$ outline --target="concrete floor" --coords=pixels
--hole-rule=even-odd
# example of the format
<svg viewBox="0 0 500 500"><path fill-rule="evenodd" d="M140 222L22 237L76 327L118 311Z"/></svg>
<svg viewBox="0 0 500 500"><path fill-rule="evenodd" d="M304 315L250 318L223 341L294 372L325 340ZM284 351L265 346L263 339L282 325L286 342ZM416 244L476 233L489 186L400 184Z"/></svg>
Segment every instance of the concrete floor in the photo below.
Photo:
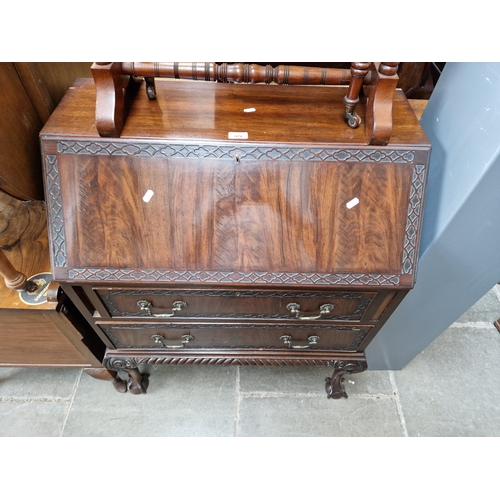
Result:
<svg viewBox="0 0 500 500"><path fill-rule="evenodd" d="M327 400L323 380L332 373L330 368L175 366L152 366L148 394L136 396L116 393L111 384L91 378L79 369L0 368L0 436L79 436L138 436L223 437L242 436L335 437L500 436L500 334L492 323L500 317L500 288L498 284L423 352L401 371L370 371L346 377L345 386L350 398L341 400Z"/></svg>

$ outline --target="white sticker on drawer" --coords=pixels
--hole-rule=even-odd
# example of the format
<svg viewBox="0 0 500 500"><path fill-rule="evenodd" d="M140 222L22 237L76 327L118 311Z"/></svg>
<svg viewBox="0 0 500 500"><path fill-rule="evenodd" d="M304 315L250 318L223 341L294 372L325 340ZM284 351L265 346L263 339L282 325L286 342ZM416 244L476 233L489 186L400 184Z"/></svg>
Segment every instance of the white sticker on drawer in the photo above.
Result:
<svg viewBox="0 0 500 500"><path fill-rule="evenodd" d="M228 134L228 138L231 139L248 139L248 132L229 132Z"/></svg>
<svg viewBox="0 0 500 500"><path fill-rule="evenodd" d="M151 190L147 190L147 191L143 197L143 201L147 203L148 202L149 202L154 194L155 193Z"/></svg>
<svg viewBox="0 0 500 500"><path fill-rule="evenodd" d="M247 113L255 112L256 110L256 108L246 108L243 110L246 114Z"/></svg>
<svg viewBox="0 0 500 500"><path fill-rule="evenodd" d="M347 203L346 202L346 206L349 210L358 204L359 204L359 199L356 197L355 197Z"/></svg>

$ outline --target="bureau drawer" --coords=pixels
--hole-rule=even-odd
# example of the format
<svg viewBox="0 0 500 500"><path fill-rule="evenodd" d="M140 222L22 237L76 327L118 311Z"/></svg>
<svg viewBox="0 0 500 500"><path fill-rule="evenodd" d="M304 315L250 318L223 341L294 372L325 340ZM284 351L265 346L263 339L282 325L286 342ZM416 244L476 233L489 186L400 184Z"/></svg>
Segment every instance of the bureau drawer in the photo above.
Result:
<svg viewBox="0 0 500 500"><path fill-rule="evenodd" d="M368 326L334 326L330 327L323 325L286 325L234 323L200 323L192 324L182 323L160 324L149 323L145 324L98 324L116 348L147 348L156 347L160 349L218 348L263 348L320 349L356 351L362 342L369 333L372 327Z"/></svg>
<svg viewBox="0 0 500 500"><path fill-rule="evenodd" d="M124 317L159 318L174 317L178 318L259 319L351 321L359 322L365 319L367 310L377 303L378 292L289 292L264 290L194 289L187 290L173 289L113 289L96 287L94 290L100 298L111 318Z"/></svg>

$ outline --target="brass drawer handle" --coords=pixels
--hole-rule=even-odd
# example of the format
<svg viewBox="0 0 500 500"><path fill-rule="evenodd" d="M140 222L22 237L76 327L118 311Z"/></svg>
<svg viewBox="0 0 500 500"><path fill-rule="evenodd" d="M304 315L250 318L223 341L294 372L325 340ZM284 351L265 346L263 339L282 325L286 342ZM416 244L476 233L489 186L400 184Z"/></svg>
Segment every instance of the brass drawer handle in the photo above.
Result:
<svg viewBox="0 0 500 500"><path fill-rule="evenodd" d="M194 336L188 334L182 335L181 340L182 338L182 345L165 345L164 340L165 342L165 337L161 335L152 335L151 338L154 342L158 344L163 348L173 349L177 349L185 347L188 343L194 340Z"/></svg>
<svg viewBox="0 0 500 500"><path fill-rule="evenodd" d="M167 313L159 314L151 312L152 305L150 301L144 300L139 300L136 305L140 307L141 311L147 311L150 316L163 318L166 317L173 317L176 312L180 312L184 307L187 307L187 303L180 301L174 301L172 305L172 313Z"/></svg>
<svg viewBox="0 0 500 500"><path fill-rule="evenodd" d="M296 303L289 303L285 308L294 314L297 319L304 320L311 320L322 319L326 315L330 314L334 308L334 304L325 304L320 306L320 314L313 316L304 316L300 314L300 305Z"/></svg>
<svg viewBox="0 0 500 500"><path fill-rule="evenodd" d="M292 345L292 337L289 335L283 335L279 338L290 348L301 349L307 349L315 345L320 341L320 337L315 335L312 335L308 337L308 344L306 345Z"/></svg>

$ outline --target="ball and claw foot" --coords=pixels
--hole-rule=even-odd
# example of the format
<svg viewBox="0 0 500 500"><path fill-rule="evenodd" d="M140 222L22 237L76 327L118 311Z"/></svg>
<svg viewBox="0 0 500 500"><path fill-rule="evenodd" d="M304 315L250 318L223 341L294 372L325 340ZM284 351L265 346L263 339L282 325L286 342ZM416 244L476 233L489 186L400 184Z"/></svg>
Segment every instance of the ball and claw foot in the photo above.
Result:
<svg viewBox="0 0 500 500"><path fill-rule="evenodd" d="M147 373L141 374L137 368L129 368L123 369L128 375L129 379L127 381L120 378L115 370L110 370L103 368L89 368L83 370L89 375L99 380L111 381L112 384L116 391L120 393L126 393L127 391L134 395L146 393L149 383L149 374Z"/></svg>
<svg viewBox="0 0 500 500"><path fill-rule="evenodd" d="M147 373L141 374L137 368L123 370L128 373L130 378L127 384L128 391L132 394L136 395L141 394L145 394L149 385L149 374Z"/></svg>
<svg viewBox="0 0 500 500"><path fill-rule="evenodd" d="M335 370L332 376L325 379L325 387L327 394L327 398L335 399L346 398L348 397L343 385L345 370Z"/></svg>

